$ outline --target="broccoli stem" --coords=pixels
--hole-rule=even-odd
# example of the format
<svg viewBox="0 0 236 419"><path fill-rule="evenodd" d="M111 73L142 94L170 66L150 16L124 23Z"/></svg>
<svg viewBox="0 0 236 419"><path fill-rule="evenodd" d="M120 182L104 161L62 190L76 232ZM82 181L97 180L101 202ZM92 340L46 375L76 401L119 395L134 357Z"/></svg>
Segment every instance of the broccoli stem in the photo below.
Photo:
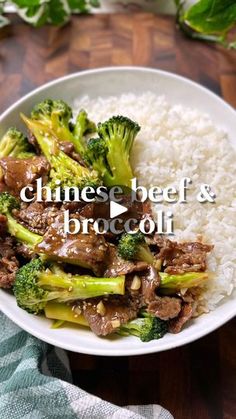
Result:
<svg viewBox="0 0 236 419"><path fill-rule="evenodd" d="M125 291L125 276L121 276L113 278L101 278L85 276L70 276L67 274L61 274L59 275L44 271L39 273L38 280L38 285L43 288L49 290L50 294L50 289L54 290L64 289L65 291L58 291L58 301L62 301L64 302L79 299L84 299L96 297L104 295L113 294L117 294L124 295Z"/></svg>
<svg viewBox="0 0 236 419"><path fill-rule="evenodd" d="M154 261L154 258L152 254L149 249L144 246L139 246L139 248L137 254L137 259L143 261L147 262L147 263L152 265Z"/></svg>
<svg viewBox="0 0 236 419"><path fill-rule="evenodd" d="M108 151L107 155L107 159L112 170L112 176L107 170L104 174L104 181L107 186L114 186L119 185L131 187L131 181L133 177L133 173L130 165L129 160L124 152L122 153L119 143L114 141L111 145Z"/></svg>
<svg viewBox="0 0 236 419"><path fill-rule="evenodd" d="M78 314L74 311L73 311L71 306L64 303L49 302L48 304L47 302L45 309L44 308L45 315L48 319L59 320L67 322L75 323L84 326L88 326L88 323L83 315L84 314Z"/></svg>
<svg viewBox="0 0 236 419"><path fill-rule="evenodd" d="M78 115L77 116L76 121L73 132L74 138L74 144L76 152L77 152L82 156L84 155L86 148L86 144L84 139L84 135L88 127L89 121L87 117L87 113L84 111L80 111ZM95 132L96 128L94 125L94 130Z"/></svg>
<svg viewBox="0 0 236 419"><path fill-rule="evenodd" d="M31 120L25 116L26 115L21 114L21 117L29 129L35 136L39 145L41 150L45 156L47 160L51 163L55 160L55 156L60 156L60 152L61 152L56 139L53 135L53 133L45 126L40 122L33 120Z"/></svg>
<svg viewBox="0 0 236 419"><path fill-rule="evenodd" d="M190 288L198 286L203 284L208 280L209 276L210 275L206 272L189 272L182 274L178 274L174 275L162 272L159 272L159 273L161 277L161 281L160 288L161 288L163 293L171 291L177 291L183 288Z"/></svg>
<svg viewBox="0 0 236 419"><path fill-rule="evenodd" d="M10 213L6 213L7 220L7 224L8 232L18 240L25 243L26 244L30 247L34 247L42 241L42 237L30 231L20 224L12 217Z"/></svg>
<svg viewBox="0 0 236 419"><path fill-rule="evenodd" d="M53 132L54 132L57 138L61 141L67 141L72 142L75 146L74 142L75 140L72 134L68 129L67 127L63 125L59 125L58 121L58 117L57 112L52 112L51 119L51 128Z"/></svg>
<svg viewBox="0 0 236 419"><path fill-rule="evenodd" d="M51 326L51 329L58 329L65 325L66 322L62 320L54 320Z"/></svg>

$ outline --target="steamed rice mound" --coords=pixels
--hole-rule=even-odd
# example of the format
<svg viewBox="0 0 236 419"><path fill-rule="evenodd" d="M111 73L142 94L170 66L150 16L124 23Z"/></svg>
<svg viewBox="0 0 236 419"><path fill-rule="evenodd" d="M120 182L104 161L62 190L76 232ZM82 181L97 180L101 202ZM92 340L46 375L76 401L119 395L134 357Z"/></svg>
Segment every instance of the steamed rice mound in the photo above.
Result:
<svg viewBox="0 0 236 419"><path fill-rule="evenodd" d="M197 240L200 236L205 243L214 244L214 249L208 258L208 270L215 273L200 298L199 311L205 311L212 310L224 297L231 294L236 284L236 152L230 144L226 133L214 125L209 116L198 111L178 105L171 106L163 96L159 97L151 93L146 93L139 96L132 94L126 94L116 97L91 99L87 97L78 100L75 104L75 109L85 108L88 112L90 117L97 122L103 121L116 114L122 114L135 120L142 126L134 146L132 157L132 163L135 175L139 180L139 184L146 187L157 186L163 187L174 186L178 188L180 180L184 177L191 177L192 183L187 195L188 204L173 204L153 205L154 214L158 209L171 210L174 214L174 239L181 241ZM196 198L202 183L210 184L216 195L216 202L203 204L199 203Z"/></svg>

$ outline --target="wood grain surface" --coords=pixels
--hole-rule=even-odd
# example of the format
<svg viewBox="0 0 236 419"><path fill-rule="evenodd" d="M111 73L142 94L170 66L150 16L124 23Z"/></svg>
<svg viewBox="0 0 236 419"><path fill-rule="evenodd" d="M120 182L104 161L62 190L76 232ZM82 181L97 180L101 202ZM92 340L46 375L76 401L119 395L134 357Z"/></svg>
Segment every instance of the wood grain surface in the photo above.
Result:
<svg viewBox="0 0 236 419"><path fill-rule="evenodd" d="M13 18L15 24L0 31L0 111L4 110L17 99L34 88L56 77L84 69L114 65L130 65L149 66L178 73L199 82L225 98L231 105L236 106L236 53L214 46L188 40L176 29L173 18L141 13L132 15L99 15L74 18L72 22L63 28L46 27L36 30L21 22L17 17ZM75 383L90 392L120 405L158 403L170 410L176 419L236 419L236 321L233 320L215 332L193 343L177 349L157 354L137 357L111 358L69 354Z"/></svg>

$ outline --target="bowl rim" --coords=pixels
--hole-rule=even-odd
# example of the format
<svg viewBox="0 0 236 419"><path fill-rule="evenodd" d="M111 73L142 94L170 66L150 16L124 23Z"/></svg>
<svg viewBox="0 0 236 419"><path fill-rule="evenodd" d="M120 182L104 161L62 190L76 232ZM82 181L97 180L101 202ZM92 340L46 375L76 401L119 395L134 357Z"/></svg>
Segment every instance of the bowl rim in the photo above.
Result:
<svg viewBox="0 0 236 419"><path fill-rule="evenodd" d="M1 113L0 118L0 122L17 106L24 102L24 101L47 88L59 83L75 78L89 74L97 74L101 73L121 71L136 72L143 72L157 74L179 80L195 87L201 90L222 104L226 107L232 112L236 115L236 110L220 96L206 87L184 76L171 72L151 67L139 66L113 66L109 67L105 66L107 67L102 67L74 72L64 76L53 79L32 90L28 93L16 101Z"/></svg>
<svg viewBox="0 0 236 419"><path fill-rule="evenodd" d="M125 348L113 349L97 348L93 346L86 348L78 348L78 344L63 342L58 342L58 338L46 337L40 332L35 331L34 328L23 323L23 321L11 313L11 306L2 308L0 300L0 309L7 317L24 330L39 339L53 345L63 349L86 354L104 356L130 356L141 355L160 352L173 349L190 343L212 332L233 318L236 314L236 306L229 309L227 313L219 318L214 320L206 329L202 328L198 331L186 336L180 341L175 344L169 343L165 346L160 348L156 347L141 347L137 349L132 349ZM218 95L207 88L190 79L172 72L157 69L149 67L137 66L111 66L85 70L72 73L52 80L34 89L16 101L0 114L0 123L19 105L36 94L50 87L78 77L93 74L119 72L129 72L157 74L177 80L194 87L203 92L217 101L236 116L236 112L234 108ZM5 291L0 289L0 295Z"/></svg>
<svg viewBox="0 0 236 419"><path fill-rule="evenodd" d="M205 329L201 328L198 332L194 331L194 333L185 337L180 341L175 344L169 343L160 347L146 347L144 342L140 348L132 349L132 342L130 348L118 348L120 349L111 348L107 349L103 348L97 348L95 345L87 348L83 345L82 349L78 348L78 344L64 342L60 341L58 337L47 337L42 333L34 329L33 326L29 326L19 319L12 315L11 310L5 307L2 311L1 304L0 305L0 310L15 324L22 329L40 340L59 348L77 353L80 353L88 355L103 356L126 356L149 355L147 354L162 352L180 347L193 342L213 332L236 316L236 311L234 307L223 317L219 318L218 321L214 320L213 324ZM208 315L208 313L201 315L204 316ZM189 328L191 328L195 325L190 325ZM0 290L0 294L5 291ZM133 337L134 339L138 338Z"/></svg>

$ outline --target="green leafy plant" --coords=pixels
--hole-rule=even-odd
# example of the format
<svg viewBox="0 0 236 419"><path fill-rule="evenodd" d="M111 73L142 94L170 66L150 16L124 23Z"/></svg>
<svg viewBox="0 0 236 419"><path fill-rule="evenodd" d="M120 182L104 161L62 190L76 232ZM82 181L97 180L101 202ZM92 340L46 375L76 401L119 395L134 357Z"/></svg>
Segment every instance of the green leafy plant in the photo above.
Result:
<svg viewBox="0 0 236 419"><path fill-rule="evenodd" d="M100 6L99 0L14 0L10 1L4 0L0 0L0 27L4 26L10 23L9 20L3 14L6 5L10 5L15 6L18 13L23 20L36 27L38 27L46 24L50 24L58 26L62 25L68 22L72 14L85 13L90 12L91 8Z"/></svg>
<svg viewBox="0 0 236 419"><path fill-rule="evenodd" d="M205 41L218 43L228 48L236 48L236 41L230 41L228 36L230 31L236 24L236 0L198 0L191 6L188 5L188 0L169 0L175 3L177 10L176 20L179 28L190 38ZM100 7L100 0L14 0L10 1L4 0L0 0L0 27L9 24L9 20L4 14L6 4L15 6L18 13L23 20L37 27L47 24L59 26L68 22L72 14L85 13L91 12L93 7ZM157 2L159 0L152 0Z"/></svg>
<svg viewBox="0 0 236 419"><path fill-rule="evenodd" d="M228 38L229 33L236 23L236 0L200 0L190 7L186 9L186 0L175 0L177 8L177 22L179 26L184 32L188 36L194 39L218 43L229 48L236 48L236 41L230 42Z"/></svg>

